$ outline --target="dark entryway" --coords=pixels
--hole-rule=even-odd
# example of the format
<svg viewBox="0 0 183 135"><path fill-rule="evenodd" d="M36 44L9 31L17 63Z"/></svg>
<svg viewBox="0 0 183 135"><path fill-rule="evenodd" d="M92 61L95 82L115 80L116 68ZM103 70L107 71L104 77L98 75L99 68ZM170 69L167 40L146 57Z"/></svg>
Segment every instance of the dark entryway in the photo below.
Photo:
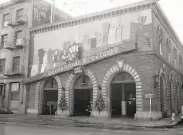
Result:
<svg viewBox="0 0 183 135"><path fill-rule="evenodd" d="M124 116L126 117L133 118L136 112L136 85L132 77L127 73L123 72L119 74L118 74L113 80L111 84L111 113L112 117L120 117Z"/></svg>
<svg viewBox="0 0 183 135"><path fill-rule="evenodd" d="M46 82L46 86L43 91L43 99L42 110L42 114L45 115L55 115L55 113L57 109L58 93L58 87L57 83L55 79L52 78L50 79Z"/></svg>
<svg viewBox="0 0 183 135"><path fill-rule="evenodd" d="M92 108L93 96L93 91L91 83L89 77L85 76L82 76L80 77L76 80L74 92L74 115L77 116L90 116Z"/></svg>

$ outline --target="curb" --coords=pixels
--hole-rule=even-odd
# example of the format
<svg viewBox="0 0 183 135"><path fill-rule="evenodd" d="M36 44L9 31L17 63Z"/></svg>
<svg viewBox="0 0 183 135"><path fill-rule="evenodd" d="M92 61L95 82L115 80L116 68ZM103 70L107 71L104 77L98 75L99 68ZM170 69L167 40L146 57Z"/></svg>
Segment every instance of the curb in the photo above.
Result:
<svg viewBox="0 0 183 135"><path fill-rule="evenodd" d="M132 125L119 125L121 124L114 126L116 125L112 126L110 125L105 125L105 123L101 124L100 122L100 124L92 123L80 123L82 122L72 123L68 124L68 123L38 123L33 122L29 123L23 122L4 122L0 121L0 124L18 125L23 126L33 126L50 127L56 127L54 128L61 127L84 127L89 128L102 129L119 130L148 130L153 129L153 130L155 129L164 130L168 128L172 128L180 122L178 121L177 121L173 123L165 125L157 126L143 125L145 126L141 125L136 126Z"/></svg>

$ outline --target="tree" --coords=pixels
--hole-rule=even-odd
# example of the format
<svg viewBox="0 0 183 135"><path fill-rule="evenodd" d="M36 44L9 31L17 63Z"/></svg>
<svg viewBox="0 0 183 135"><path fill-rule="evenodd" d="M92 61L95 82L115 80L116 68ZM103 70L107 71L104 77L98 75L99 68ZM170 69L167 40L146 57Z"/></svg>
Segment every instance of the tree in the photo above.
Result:
<svg viewBox="0 0 183 135"><path fill-rule="evenodd" d="M95 108L99 111L99 115L100 113L105 107L105 105L102 95L100 91L98 91L98 93L97 98L95 104Z"/></svg>
<svg viewBox="0 0 183 135"><path fill-rule="evenodd" d="M59 105L59 106L62 111L63 114L63 111L67 108L67 104L65 94L65 92L63 92L61 98Z"/></svg>

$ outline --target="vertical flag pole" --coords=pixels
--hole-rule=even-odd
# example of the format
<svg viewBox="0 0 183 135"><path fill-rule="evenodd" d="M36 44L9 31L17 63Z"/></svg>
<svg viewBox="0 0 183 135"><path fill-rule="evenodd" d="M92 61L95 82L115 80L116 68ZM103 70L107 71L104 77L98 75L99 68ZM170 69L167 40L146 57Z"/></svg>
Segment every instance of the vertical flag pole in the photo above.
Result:
<svg viewBox="0 0 183 135"><path fill-rule="evenodd" d="M53 23L54 21L54 16L55 12L54 14L55 10L55 0L52 0L51 10L50 23Z"/></svg>

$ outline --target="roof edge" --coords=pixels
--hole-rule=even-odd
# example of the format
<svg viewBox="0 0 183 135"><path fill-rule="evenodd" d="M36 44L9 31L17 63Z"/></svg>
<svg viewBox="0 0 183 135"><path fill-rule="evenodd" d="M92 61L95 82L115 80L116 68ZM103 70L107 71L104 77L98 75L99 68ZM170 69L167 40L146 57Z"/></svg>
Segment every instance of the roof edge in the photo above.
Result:
<svg viewBox="0 0 183 135"><path fill-rule="evenodd" d="M145 9L149 9L159 0L143 0L145 1L138 2L131 4L114 8L102 11L87 15L77 17L70 20L59 22L60 21L51 24L47 24L35 27L30 28L30 30L31 34L35 34L49 31L57 29L62 28L68 27L76 25L90 22L103 19L112 17L117 16L124 14L131 13L131 12L140 11Z"/></svg>
<svg viewBox="0 0 183 135"><path fill-rule="evenodd" d="M168 28L171 32L172 36L175 37L176 41L176 43L177 41L180 46L182 51L183 51L183 44L178 35L174 29L172 25L167 17L164 12L159 3L156 3L157 7L159 10L161 14L160 14L163 18L163 20L164 18L166 23L167 23Z"/></svg>

